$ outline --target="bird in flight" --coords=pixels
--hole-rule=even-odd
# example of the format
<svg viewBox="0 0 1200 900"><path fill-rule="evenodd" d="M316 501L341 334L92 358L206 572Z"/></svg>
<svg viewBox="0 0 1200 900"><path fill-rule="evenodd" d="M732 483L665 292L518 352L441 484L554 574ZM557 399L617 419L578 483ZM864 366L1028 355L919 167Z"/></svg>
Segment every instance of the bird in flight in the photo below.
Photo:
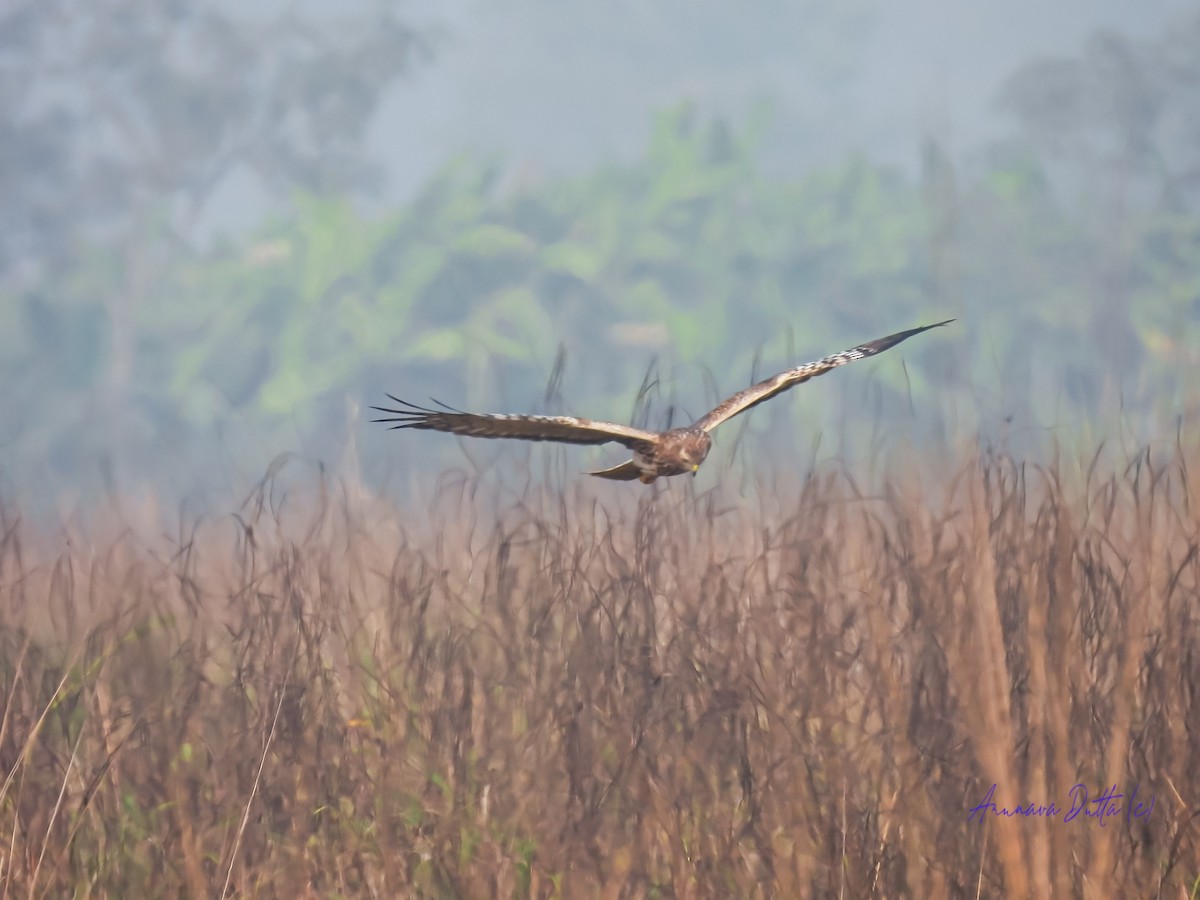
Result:
<svg viewBox="0 0 1200 900"><path fill-rule="evenodd" d="M446 432L467 436L596 445L615 442L633 450L633 458L619 465L588 474L613 480L640 480L647 485L662 477L697 472L712 446L710 433L723 422L793 387L850 362L879 354L915 335L955 321L951 319L893 334L788 370L736 393L689 426L658 432L571 416L472 414L448 408L432 409L421 407L387 394L397 408L370 407L388 416L371 421L390 424L392 429L408 428Z"/></svg>

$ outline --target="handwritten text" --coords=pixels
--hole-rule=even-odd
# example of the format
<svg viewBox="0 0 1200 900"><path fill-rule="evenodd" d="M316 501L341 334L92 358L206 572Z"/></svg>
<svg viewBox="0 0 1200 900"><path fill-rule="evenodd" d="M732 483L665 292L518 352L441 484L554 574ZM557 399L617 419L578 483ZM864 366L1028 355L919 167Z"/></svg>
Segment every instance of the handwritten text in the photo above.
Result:
<svg viewBox="0 0 1200 900"><path fill-rule="evenodd" d="M1090 820L1104 827L1108 818L1123 817L1127 822L1148 817L1154 806L1155 798L1152 794L1147 802L1137 800L1139 788L1135 783L1127 799L1124 793L1118 793L1115 784L1093 799L1089 799L1087 788L1081 783L1071 788L1068 794L1068 805L1064 808L1053 802L1047 804L1019 803L1011 808L995 803L996 784L991 785L981 803L968 809L968 822L973 821L977 815L981 823L989 814L1001 818L1034 817L1058 819L1065 823Z"/></svg>

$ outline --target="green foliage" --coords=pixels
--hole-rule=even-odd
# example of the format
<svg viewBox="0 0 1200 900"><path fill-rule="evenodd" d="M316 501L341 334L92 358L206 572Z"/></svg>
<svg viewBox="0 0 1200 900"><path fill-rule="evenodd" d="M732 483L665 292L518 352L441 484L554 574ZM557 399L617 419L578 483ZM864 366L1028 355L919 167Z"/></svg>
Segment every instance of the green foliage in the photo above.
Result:
<svg viewBox="0 0 1200 900"><path fill-rule="evenodd" d="M157 299L130 308L119 332L133 337L118 346L110 298L126 288L143 247L91 248L76 267L0 302L2 376L20 398L16 417L38 459L96 450L60 401L94 385L116 409L137 408L146 424L107 438L117 451L136 452L135 437L165 423L179 435L211 434L232 419L260 428L275 451L302 436L345 429L344 398L369 404L387 390L416 399L432 394L456 405L534 410L559 343L568 349L570 407L588 415L627 418L644 365L661 355L664 393L692 414L771 368L938 317L958 315L963 324L940 375L912 364L877 395L877 408L924 408L979 408L983 416L1053 424L1095 416L1105 400L1155 389L1154 415L1170 418L1184 397L1181 371L1196 363L1200 219L1185 211L1130 213L1118 234L1099 228L1057 198L1050 178L1032 153L1009 147L969 181L945 167L924 183L856 157L790 181L769 175L755 162L761 115L742 130L702 122L685 105L660 116L643 160L502 191L495 165L458 159L409 204L381 215L365 215L346 198L297 193L291 214L209 254L169 258L153 269L157 281L141 292ZM830 387L803 405L824 423L845 389ZM694 386L696 366L712 374L702 395ZM1109 261L1125 260L1119 284Z"/></svg>

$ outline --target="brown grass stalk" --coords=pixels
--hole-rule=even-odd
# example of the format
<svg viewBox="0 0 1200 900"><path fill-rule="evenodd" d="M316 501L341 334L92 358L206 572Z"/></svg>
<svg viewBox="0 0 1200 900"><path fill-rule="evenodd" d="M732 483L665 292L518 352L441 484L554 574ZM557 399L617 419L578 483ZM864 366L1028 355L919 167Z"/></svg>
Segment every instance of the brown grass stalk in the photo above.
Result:
<svg viewBox="0 0 1200 900"><path fill-rule="evenodd" d="M955 473L895 468L871 484L832 467L809 473L787 499L774 492L755 500L677 483L633 493L589 484L490 501L479 482L449 480L428 516L411 517L360 489L320 480L286 489L275 470L237 515L203 520L174 539L138 537L117 519L51 536L14 524L0 541L0 770L0 878L5 896L338 896L573 897L850 896L1187 896L1200 878L1200 755L1200 511L1188 472L1198 457L1182 444L1125 465L1106 455L1036 467L974 448L960 452ZM1145 805L1065 820L1076 784L1093 800L1110 785ZM994 783L993 806L967 821ZM1056 815L1011 815L1054 803Z"/></svg>

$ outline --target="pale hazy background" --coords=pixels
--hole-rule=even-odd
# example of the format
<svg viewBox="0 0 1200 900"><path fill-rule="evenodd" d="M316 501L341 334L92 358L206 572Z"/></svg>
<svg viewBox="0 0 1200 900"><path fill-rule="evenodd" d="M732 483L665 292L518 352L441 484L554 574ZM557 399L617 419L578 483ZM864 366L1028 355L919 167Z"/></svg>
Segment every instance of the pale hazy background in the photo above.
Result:
<svg viewBox="0 0 1200 900"><path fill-rule="evenodd" d="M203 13L175 0L9 0L0 13L0 492L26 510L78 509L106 491L224 509L282 452L397 495L451 467L484 466L497 482L619 461L621 452L467 445L442 435L389 434L365 421L385 390L420 401L431 394L455 406L677 422L768 371L925 321L957 315L961 322L777 400L722 436L700 481L772 446L799 471L814 454L870 457L976 432L1021 452L1111 438L1133 444L1169 441L1196 422L1200 316L1200 12L1184 2L823 2L558 4L550 0L318 3L209 4ZM648 403L635 404L646 373L657 376ZM560 346L566 355L562 378L547 392Z"/></svg>

